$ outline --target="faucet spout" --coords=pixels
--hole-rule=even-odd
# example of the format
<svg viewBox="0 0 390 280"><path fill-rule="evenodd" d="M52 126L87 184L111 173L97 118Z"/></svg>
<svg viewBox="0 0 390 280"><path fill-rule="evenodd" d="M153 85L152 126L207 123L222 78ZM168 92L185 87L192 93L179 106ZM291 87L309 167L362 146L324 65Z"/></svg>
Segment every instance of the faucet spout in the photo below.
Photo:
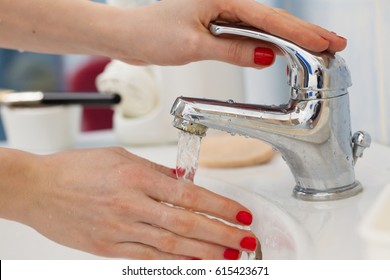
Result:
<svg viewBox="0 0 390 280"><path fill-rule="evenodd" d="M291 87L289 104L274 106L268 106L252 104L236 103L231 100L223 101L185 97L179 97L172 106L171 113L174 117L174 126L185 131L204 136L207 128L211 128L255 138L260 139L269 143L280 152L295 177L294 197L305 200L331 200L344 198L352 196L360 192L362 188L359 182L355 180L354 165L357 159L370 144L370 138L368 134L360 132L352 137L351 132L348 88L351 84L349 72L343 59L338 56L325 53L317 54L308 52L293 44L277 37L247 27L211 24L210 30L214 35L229 34L256 38L276 44L286 54L288 65L288 81Z"/></svg>
<svg viewBox="0 0 390 280"><path fill-rule="evenodd" d="M295 100L286 105L276 106L266 106L205 99L183 97L176 100L170 113L176 117L174 123L182 123L181 119L187 121L187 126L174 125L179 128L190 132L195 127L202 127L204 134L207 128L211 128L263 140L269 143L280 152L293 173L296 183L294 190L294 195L299 198L307 200L324 200L344 198L355 194L361 191L361 187L355 180L351 142L348 95L346 94L336 99L313 100L299 101Z"/></svg>

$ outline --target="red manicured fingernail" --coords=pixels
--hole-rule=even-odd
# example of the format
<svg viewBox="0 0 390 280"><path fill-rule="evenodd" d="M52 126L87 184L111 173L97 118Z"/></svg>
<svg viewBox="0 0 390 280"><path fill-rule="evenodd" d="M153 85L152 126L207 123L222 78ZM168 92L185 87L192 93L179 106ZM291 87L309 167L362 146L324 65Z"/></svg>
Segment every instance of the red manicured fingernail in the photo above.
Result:
<svg viewBox="0 0 390 280"><path fill-rule="evenodd" d="M224 258L228 260L238 260L240 253L238 250L229 248L224 251Z"/></svg>
<svg viewBox="0 0 390 280"><path fill-rule="evenodd" d="M192 260L202 260L199 258L194 257L192 258L190 259Z"/></svg>
<svg viewBox="0 0 390 280"><path fill-rule="evenodd" d="M176 169L172 169L172 171L173 175L177 176L177 170Z"/></svg>
<svg viewBox="0 0 390 280"><path fill-rule="evenodd" d="M177 168L174 170L174 174L179 177L183 177L185 173L185 169L181 168L177 167L179 168Z"/></svg>
<svg viewBox="0 0 390 280"><path fill-rule="evenodd" d="M256 249L257 243L256 239L252 237L245 237L241 240L240 245L241 247L248 250L253 251Z"/></svg>
<svg viewBox="0 0 390 280"><path fill-rule="evenodd" d="M275 55L272 49L268 48L260 47L256 47L254 53L254 63L260 65L264 66L268 66L272 64L274 61Z"/></svg>
<svg viewBox="0 0 390 280"><path fill-rule="evenodd" d="M237 215L236 216L237 221L245 225L249 225L251 224L253 219L252 214L246 211L239 211Z"/></svg>

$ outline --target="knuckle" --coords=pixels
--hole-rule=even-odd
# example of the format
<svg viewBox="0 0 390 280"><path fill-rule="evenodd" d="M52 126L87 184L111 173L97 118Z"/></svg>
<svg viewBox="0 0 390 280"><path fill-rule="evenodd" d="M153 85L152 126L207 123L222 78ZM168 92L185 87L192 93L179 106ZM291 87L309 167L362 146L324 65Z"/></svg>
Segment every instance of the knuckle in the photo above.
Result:
<svg viewBox="0 0 390 280"><path fill-rule="evenodd" d="M192 33L183 37L184 38L182 44L182 50L185 55L187 61L184 61L185 63L195 61L197 61L201 59L200 52L199 50L202 44L202 40L200 35L197 33Z"/></svg>
<svg viewBox="0 0 390 280"><path fill-rule="evenodd" d="M236 40L238 41L232 41L228 49L228 56L234 63L238 63L239 62L243 59L244 53L243 47L240 41Z"/></svg>
<svg viewBox="0 0 390 280"><path fill-rule="evenodd" d="M94 254L105 257L112 257L114 256L112 244L108 244L107 242L101 241L95 241L95 242L93 245L93 250Z"/></svg>
<svg viewBox="0 0 390 280"><path fill-rule="evenodd" d="M196 207L199 203L199 195L192 189L184 187L185 188L181 188L182 192L180 196L180 200L185 206L192 207Z"/></svg>
<svg viewBox="0 0 390 280"><path fill-rule="evenodd" d="M168 234L163 235L160 240L160 250L166 252L173 253L171 252L176 252L177 245L178 243L178 239L174 237L174 235L170 233L166 233Z"/></svg>
<svg viewBox="0 0 390 280"><path fill-rule="evenodd" d="M147 248L143 249L141 258L145 260L154 260L159 259L159 257L158 253L154 250L150 248Z"/></svg>
<svg viewBox="0 0 390 280"><path fill-rule="evenodd" d="M276 23L275 22L275 15L278 15L278 12L274 10L270 10L269 12L265 13L263 17L261 19L261 23L262 29L269 32ZM278 18L277 16L276 18Z"/></svg>
<svg viewBox="0 0 390 280"><path fill-rule="evenodd" d="M197 224L196 220L192 219L189 219L186 215L185 217L181 216L176 216L178 217L175 217L174 225L178 234L184 236L192 236L192 235L194 231L197 226Z"/></svg>

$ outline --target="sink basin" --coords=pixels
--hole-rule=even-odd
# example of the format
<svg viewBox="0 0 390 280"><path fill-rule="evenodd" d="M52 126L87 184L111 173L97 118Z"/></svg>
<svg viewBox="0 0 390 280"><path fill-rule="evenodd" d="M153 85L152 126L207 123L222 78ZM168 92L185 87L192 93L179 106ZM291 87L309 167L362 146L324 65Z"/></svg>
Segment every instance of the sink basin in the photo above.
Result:
<svg viewBox="0 0 390 280"><path fill-rule="evenodd" d="M205 187L212 191L237 201L249 208L253 214L253 221L251 229L259 239L261 246L263 259L307 259L311 257L310 248L312 244L308 233L295 218L295 217L284 211L282 207L259 194L248 191L230 184L200 176L196 181L197 184Z"/></svg>
<svg viewBox="0 0 390 280"><path fill-rule="evenodd" d="M356 177L363 185L363 192L353 197L343 200L323 202L312 202L296 200L292 195L294 180L287 166L281 156L277 156L270 162L264 165L253 167L230 169L199 169L195 182L213 191L238 201L250 209L254 215L254 220L251 228L260 240L264 259L366 259L376 257L366 251L366 239L359 235L361 224L390 180L390 148L379 144L373 143L371 148L366 151L363 158L356 163ZM28 227L18 223L0 219L0 259L101 259L100 257L62 246L47 239ZM169 146L140 147L128 149L133 153L171 167L175 166L176 160L176 145ZM106 132L102 134L92 134L80 140L79 147L94 147L115 145L114 135Z"/></svg>
<svg viewBox="0 0 390 280"><path fill-rule="evenodd" d="M291 234L295 242L305 242L295 245L300 254L290 254L289 256L277 255L276 251L269 255L265 251L264 258L274 258L283 259L289 257L301 259L364 259L377 258L383 255L371 255L370 250L370 245L374 240L367 241L360 233L361 225L371 211L386 185L390 184L390 148L373 142L371 147L367 150L363 158L358 161L355 167L356 177L363 185L363 192L353 197L341 200L322 202L312 202L298 200L292 197L292 190L294 186L294 179L288 167L280 156L276 157L267 165L240 169L218 170L204 169L199 172L202 176L212 177L240 186L261 196L270 204L288 214L290 218L289 223L287 218L278 220L283 221L283 225L290 225L286 230L298 230L306 236L300 239ZM253 210L249 204L242 200L241 202ZM241 194L235 198L240 199ZM255 227L255 232L260 230ZM263 199L258 203L264 203ZM267 218L272 219L272 215ZM389 217L390 213L385 214Z"/></svg>

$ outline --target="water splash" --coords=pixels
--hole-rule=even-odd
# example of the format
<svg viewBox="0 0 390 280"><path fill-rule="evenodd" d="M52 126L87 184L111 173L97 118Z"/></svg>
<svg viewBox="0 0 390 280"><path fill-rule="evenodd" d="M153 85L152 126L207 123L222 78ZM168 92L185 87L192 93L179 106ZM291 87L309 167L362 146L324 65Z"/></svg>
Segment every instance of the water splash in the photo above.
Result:
<svg viewBox="0 0 390 280"><path fill-rule="evenodd" d="M193 182L198 168L198 164L199 154L201 146L201 137L191 133L180 131L179 133L178 148L176 170L178 180ZM253 260L258 259L258 254L255 252L246 252L242 251L240 260ZM246 230L250 230L250 227L233 224L221 219L201 213L199 213L211 219L217 220L229 225L242 229Z"/></svg>
<svg viewBox="0 0 390 280"><path fill-rule="evenodd" d="M201 137L191 133L183 132L185 131L180 131L179 133L178 148L176 169L177 179L181 180L193 182L196 172L198 168L198 161L201 144Z"/></svg>

